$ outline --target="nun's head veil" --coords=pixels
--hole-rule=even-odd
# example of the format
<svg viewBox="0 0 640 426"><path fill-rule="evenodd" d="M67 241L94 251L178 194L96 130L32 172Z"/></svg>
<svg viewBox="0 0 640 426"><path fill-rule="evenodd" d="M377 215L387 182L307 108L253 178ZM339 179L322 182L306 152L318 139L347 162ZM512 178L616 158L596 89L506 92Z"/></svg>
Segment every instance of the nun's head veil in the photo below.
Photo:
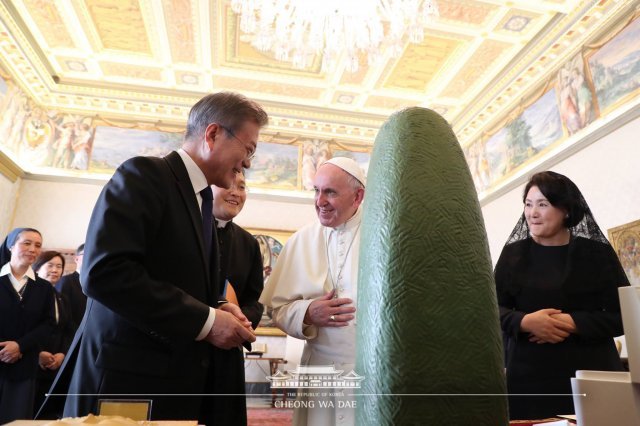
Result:
<svg viewBox="0 0 640 426"><path fill-rule="evenodd" d="M21 233L26 231L35 232L39 234L41 233L35 229L31 228L15 228L9 233L5 239L0 247L0 267L4 265L10 261L11 257L11 253L10 248L14 245L18 238Z"/></svg>

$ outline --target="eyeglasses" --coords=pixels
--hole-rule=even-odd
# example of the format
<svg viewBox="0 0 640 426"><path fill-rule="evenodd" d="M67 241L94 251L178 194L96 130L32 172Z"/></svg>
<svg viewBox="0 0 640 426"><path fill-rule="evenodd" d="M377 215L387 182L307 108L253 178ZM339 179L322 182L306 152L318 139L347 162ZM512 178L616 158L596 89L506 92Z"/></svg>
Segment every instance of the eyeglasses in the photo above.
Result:
<svg viewBox="0 0 640 426"><path fill-rule="evenodd" d="M246 147L247 153L246 160L250 161L254 159L255 155L255 149L247 148L247 144L235 135L235 133L229 128L223 125L219 124L217 125L223 129L236 140L243 144L242 145Z"/></svg>

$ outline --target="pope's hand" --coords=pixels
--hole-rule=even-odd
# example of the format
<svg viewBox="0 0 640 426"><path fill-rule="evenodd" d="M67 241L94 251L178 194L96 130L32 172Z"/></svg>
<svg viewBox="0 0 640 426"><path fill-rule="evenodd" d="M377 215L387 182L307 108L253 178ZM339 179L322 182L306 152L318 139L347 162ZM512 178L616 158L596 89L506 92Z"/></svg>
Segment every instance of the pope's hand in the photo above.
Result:
<svg viewBox="0 0 640 426"><path fill-rule="evenodd" d="M340 327L347 326L349 322L354 319L355 307L346 305L352 304L352 300L348 298L334 298L335 290L332 290L321 297L314 300L308 307L304 319L304 324L313 325L324 327Z"/></svg>

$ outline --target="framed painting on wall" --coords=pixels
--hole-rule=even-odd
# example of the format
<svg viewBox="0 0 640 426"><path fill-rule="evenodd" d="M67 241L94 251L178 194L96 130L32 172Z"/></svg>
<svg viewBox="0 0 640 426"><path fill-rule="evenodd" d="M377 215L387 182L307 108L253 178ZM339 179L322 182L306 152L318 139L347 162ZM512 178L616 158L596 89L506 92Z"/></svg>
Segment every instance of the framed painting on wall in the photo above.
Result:
<svg viewBox="0 0 640 426"><path fill-rule="evenodd" d="M608 230L609 239L618 256L631 285L640 286L640 219Z"/></svg>
<svg viewBox="0 0 640 426"><path fill-rule="evenodd" d="M277 230L257 229L247 229L256 239L259 243L261 254L263 258L263 274L265 285L267 282L270 274L284 245L293 232L291 231ZM256 331L256 335L277 336L285 336L284 332L274 326L270 313L265 306L262 317Z"/></svg>

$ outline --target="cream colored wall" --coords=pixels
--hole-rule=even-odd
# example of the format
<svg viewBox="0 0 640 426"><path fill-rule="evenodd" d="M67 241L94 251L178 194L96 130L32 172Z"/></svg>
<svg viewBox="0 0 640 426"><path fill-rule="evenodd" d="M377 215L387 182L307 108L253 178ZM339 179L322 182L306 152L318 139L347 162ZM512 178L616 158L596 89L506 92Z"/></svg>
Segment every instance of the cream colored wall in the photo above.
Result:
<svg viewBox="0 0 640 426"><path fill-rule="evenodd" d="M248 198L242 211L234 221L239 225L246 228L272 229L274 230L295 231L313 220L317 220L315 210L311 199L281 201L273 201L262 198L258 199L249 193Z"/></svg>
<svg viewBox="0 0 640 426"><path fill-rule="evenodd" d="M565 160L544 168L564 174L573 180L582 192L603 232L607 235L607 229L640 219L640 143L638 143L640 132L640 117L613 131ZM494 265L497 260L504 244L522 211L522 194L524 183L486 205L482 208Z"/></svg>
<svg viewBox="0 0 640 426"><path fill-rule="evenodd" d="M89 223L90 216L103 185L82 183L58 182L24 179L22 183L14 220L11 226L28 226L36 228L42 232L45 247L56 248L74 248L84 240ZM287 230L295 230L314 219L315 213L311 200L278 202L256 197L252 199L250 194L243 211L236 220L239 225L253 228ZM4 196L4 183L0 183L0 190Z"/></svg>
<svg viewBox="0 0 640 426"><path fill-rule="evenodd" d="M1 173L0 174L0 244L4 237L12 228L12 220L22 180L20 177L14 182Z"/></svg>
<svg viewBox="0 0 640 426"><path fill-rule="evenodd" d="M44 248L74 248L84 241L90 215L94 204L101 189L101 185L31 180L27 178L23 180L14 218L13 226L27 226L36 228L42 233Z"/></svg>

